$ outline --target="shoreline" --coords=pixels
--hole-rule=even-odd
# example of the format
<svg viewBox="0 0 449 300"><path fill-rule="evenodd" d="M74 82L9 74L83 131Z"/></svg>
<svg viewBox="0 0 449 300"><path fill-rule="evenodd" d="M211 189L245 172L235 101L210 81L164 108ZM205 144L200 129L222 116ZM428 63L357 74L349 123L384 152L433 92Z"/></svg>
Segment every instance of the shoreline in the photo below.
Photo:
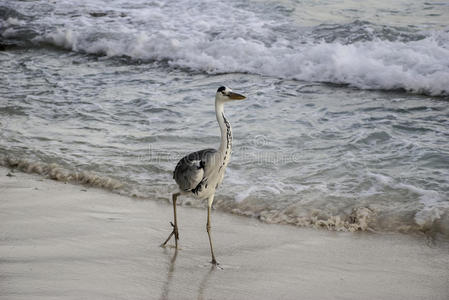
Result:
<svg viewBox="0 0 449 300"><path fill-rule="evenodd" d="M15 172L13 177L6 176L8 169L0 166L0 225L1 229L0 248L0 299L48 298L69 299L89 298L100 299L233 299L301 299L447 299L449 292L449 257L447 244L429 246L424 238L396 233L381 233L377 234L338 232L263 223L257 220L216 211L212 215L212 235L215 253L223 269L211 268L209 247L205 228L206 210L179 206L180 250L158 247L171 231L169 223L172 219L172 205L155 201L143 201L102 190L45 179L37 175Z"/></svg>
<svg viewBox="0 0 449 300"><path fill-rule="evenodd" d="M247 208L229 205L228 198L225 202L221 197L215 199L213 208L223 213L253 218L266 224L290 225L299 228L307 228L343 232L367 232L379 234L398 233L427 239L432 243L449 243L448 221L447 214L442 215L424 228L417 224L396 224L395 231L392 227L378 228L380 224L376 224L377 211L369 206L355 206L350 213L336 214L323 217L317 217L312 213L305 215L297 215L279 214L275 211L268 209L255 216L253 211ZM13 159L9 157L0 157L0 168L10 169L11 175L16 171L32 175L38 175L40 179L54 180L59 182L83 186L87 188L96 188L140 201L150 201L154 199L140 191L133 190L126 182L113 177L105 176L89 171L79 171L68 169L55 163L32 162L26 159ZM187 207L199 209L206 208L205 204L200 202L194 203L188 198L182 198L177 204ZM156 200L166 203L170 195L168 194L164 199L159 196Z"/></svg>

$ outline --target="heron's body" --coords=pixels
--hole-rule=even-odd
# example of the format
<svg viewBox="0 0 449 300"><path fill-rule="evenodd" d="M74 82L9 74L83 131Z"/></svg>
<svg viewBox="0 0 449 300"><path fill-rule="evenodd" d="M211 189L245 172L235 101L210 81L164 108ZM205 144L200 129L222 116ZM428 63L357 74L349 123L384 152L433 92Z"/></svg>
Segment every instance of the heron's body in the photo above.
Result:
<svg viewBox="0 0 449 300"><path fill-rule="evenodd" d="M242 100L246 97L233 92L228 88L224 87L220 87L217 91L215 102L216 117L221 131L221 139L219 149L206 149L191 153L180 160L174 169L173 177L178 185L179 191L173 194L174 220L173 231L163 245L167 243L171 236L175 234L175 241L177 246L178 235L176 215L176 200L179 195L184 195L191 196L198 199L208 199L208 207L207 230L209 236L212 258L212 263L217 264L214 256L210 234L210 212L216 190L223 180L226 168L230 160L232 148L232 133L231 126L224 113L224 103L231 100Z"/></svg>
<svg viewBox="0 0 449 300"><path fill-rule="evenodd" d="M216 104L216 114L221 132L221 140L219 150L211 149L206 149L191 153L180 160L175 168L173 177L177 183L181 194L190 195L199 199L206 199L214 195L217 188L223 181L226 168L230 160L232 149L232 131L231 126L224 114L223 109L223 104Z"/></svg>

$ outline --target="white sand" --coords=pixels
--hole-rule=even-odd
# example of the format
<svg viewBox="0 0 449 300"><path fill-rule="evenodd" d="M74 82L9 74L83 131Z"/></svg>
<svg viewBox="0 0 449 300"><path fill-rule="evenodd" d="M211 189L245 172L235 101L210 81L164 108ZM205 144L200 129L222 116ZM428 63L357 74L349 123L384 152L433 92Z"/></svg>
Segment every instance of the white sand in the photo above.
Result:
<svg viewBox="0 0 449 300"><path fill-rule="evenodd" d="M263 224L255 220L213 212L212 223L217 258L224 270L211 268L207 235L205 231L206 210L179 207L180 239L181 248L176 254L173 248L164 249L158 246L170 232L169 222L172 218L172 207L168 204L151 201L140 201L99 190L57 182L17 172L15 177L6 177L8 169L0 168L0 299L408 299L449 299L449 252L446 245L428 246L424 238L395 234L339 233Z"/></svg>

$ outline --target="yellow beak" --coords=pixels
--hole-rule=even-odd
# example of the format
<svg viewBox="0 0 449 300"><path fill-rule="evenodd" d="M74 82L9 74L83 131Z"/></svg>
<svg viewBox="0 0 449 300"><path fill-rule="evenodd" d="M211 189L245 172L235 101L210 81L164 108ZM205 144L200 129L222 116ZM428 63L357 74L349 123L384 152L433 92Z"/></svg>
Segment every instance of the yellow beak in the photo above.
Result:
<svg viewBox="0 0 449 300"><path fill-rule="evenodd" d="M229 98L233 100L242 100L246 98L246 97L240 94L234 92L230 92L229 94Z"/></svg>

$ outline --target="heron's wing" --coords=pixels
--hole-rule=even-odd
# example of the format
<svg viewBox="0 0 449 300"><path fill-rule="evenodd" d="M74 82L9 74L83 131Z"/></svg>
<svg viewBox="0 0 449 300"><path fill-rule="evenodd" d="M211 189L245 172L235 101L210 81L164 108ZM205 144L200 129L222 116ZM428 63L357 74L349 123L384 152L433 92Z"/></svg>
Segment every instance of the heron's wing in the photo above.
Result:
<svg viewBox="0 0 449 300"><path fill-rule="evenodd" d="M209 173L208 170L211 167L214 155L217 151L214 149L204 149L190 154L182 158L178 163L174 171L173 177L179 186L181 190L185 191L189 191L193 190L199 186L203 182L207 181L205 175Z"/></svg>

